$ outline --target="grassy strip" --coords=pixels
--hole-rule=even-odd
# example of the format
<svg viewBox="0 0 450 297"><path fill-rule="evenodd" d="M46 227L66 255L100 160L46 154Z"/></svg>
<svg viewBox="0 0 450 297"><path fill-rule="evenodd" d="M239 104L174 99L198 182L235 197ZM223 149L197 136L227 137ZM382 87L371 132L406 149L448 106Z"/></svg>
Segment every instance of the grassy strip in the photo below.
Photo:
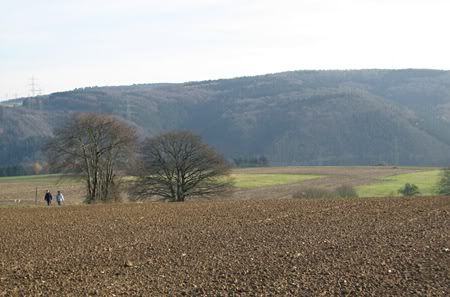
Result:
<svg viewBox="0 0 450 297"><path fill-rule="evenodd" d="M73 177L64 176L56 174L50 175L40 175L22 176L0 177L0 183L19 183L46 184L60 184L75 183L79 181L79 178Z"/></svg>
<svg viewBox="0 0 450 297"><path fill-rule="evenodd" d="M441 170L432 170L420 172L396 175L381 179L379 183L359 186L355 187L357 192L360 197L372 197L395 196L401 196L397 191L407 183L411 183L417 185L422 195L434 195L437 191L437 184L440 178Z"/></svg>
<svg viewBox="0 0 450 297"><path fill-rule="evenodd" d="M320 175L298 174L251 174L239 173L235 173L231 175L234 181L234 186L241 189L250 189L262 187L268 187L276 185L291 184L313 179L316 179L321 177Z"/></svg>

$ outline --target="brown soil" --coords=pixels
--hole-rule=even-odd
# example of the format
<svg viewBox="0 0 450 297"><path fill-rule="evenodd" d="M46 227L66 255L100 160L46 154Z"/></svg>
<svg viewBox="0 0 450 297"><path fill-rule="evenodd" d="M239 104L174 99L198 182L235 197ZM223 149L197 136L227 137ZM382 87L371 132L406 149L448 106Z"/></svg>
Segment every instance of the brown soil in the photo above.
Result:
<svg viewBox="0 0 450 297"><path fill-rule="evenodd" d="M160 203L56 207L46 208L0 209L0 296L159 296L163 295L238 296L450 296L450 198L391 198L382 199L318 200L285 200Z"/></svg>

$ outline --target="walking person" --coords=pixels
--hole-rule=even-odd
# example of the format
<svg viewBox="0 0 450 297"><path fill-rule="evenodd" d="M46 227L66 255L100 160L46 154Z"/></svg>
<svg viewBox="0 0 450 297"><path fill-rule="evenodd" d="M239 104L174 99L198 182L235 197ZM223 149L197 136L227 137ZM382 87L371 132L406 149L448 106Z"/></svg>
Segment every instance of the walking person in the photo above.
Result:
<svg viewBox="0 0 450 297"><path fill-rule="evenodd" d="M46 193L44 199L46 202L49 207L51 204L52 198L53 198L49 190L46 190Z"/></svg>
<svg viewBox="0 0 450 297"><path fill-rule="evenodd" d="M57 191L56 200L58 204L58 206L61 206L63 201L64 201L64 197L62 193L59 191Z"/></svg>

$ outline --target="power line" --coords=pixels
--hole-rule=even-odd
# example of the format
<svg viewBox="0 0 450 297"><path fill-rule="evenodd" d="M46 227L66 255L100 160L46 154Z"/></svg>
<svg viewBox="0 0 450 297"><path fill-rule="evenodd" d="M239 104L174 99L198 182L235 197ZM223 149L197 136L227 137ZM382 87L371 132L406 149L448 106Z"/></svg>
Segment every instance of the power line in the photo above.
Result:
<svg viewBox="0 0 450 297"><path fill-rule="evenodd" d="M31 97L33 97L37 95L41 95L42 91L39 87L38 89L37 77L36 79L34 75L33 75L30 80L30 93Z"/></svg>

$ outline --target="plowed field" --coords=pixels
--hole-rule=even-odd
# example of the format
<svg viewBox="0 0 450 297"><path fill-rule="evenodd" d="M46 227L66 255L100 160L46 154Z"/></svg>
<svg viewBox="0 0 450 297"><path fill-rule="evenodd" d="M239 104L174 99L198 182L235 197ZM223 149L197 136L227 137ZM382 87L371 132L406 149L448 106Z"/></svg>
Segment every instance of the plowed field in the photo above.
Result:
<svg viewBox="0 0 450 297"><path fill-rule="evenodd" d="M450 198L380 199L331 200L275 200L130 204L0 209L0 296L159 296L163 295L214 296L450 296Z"/></svg>

